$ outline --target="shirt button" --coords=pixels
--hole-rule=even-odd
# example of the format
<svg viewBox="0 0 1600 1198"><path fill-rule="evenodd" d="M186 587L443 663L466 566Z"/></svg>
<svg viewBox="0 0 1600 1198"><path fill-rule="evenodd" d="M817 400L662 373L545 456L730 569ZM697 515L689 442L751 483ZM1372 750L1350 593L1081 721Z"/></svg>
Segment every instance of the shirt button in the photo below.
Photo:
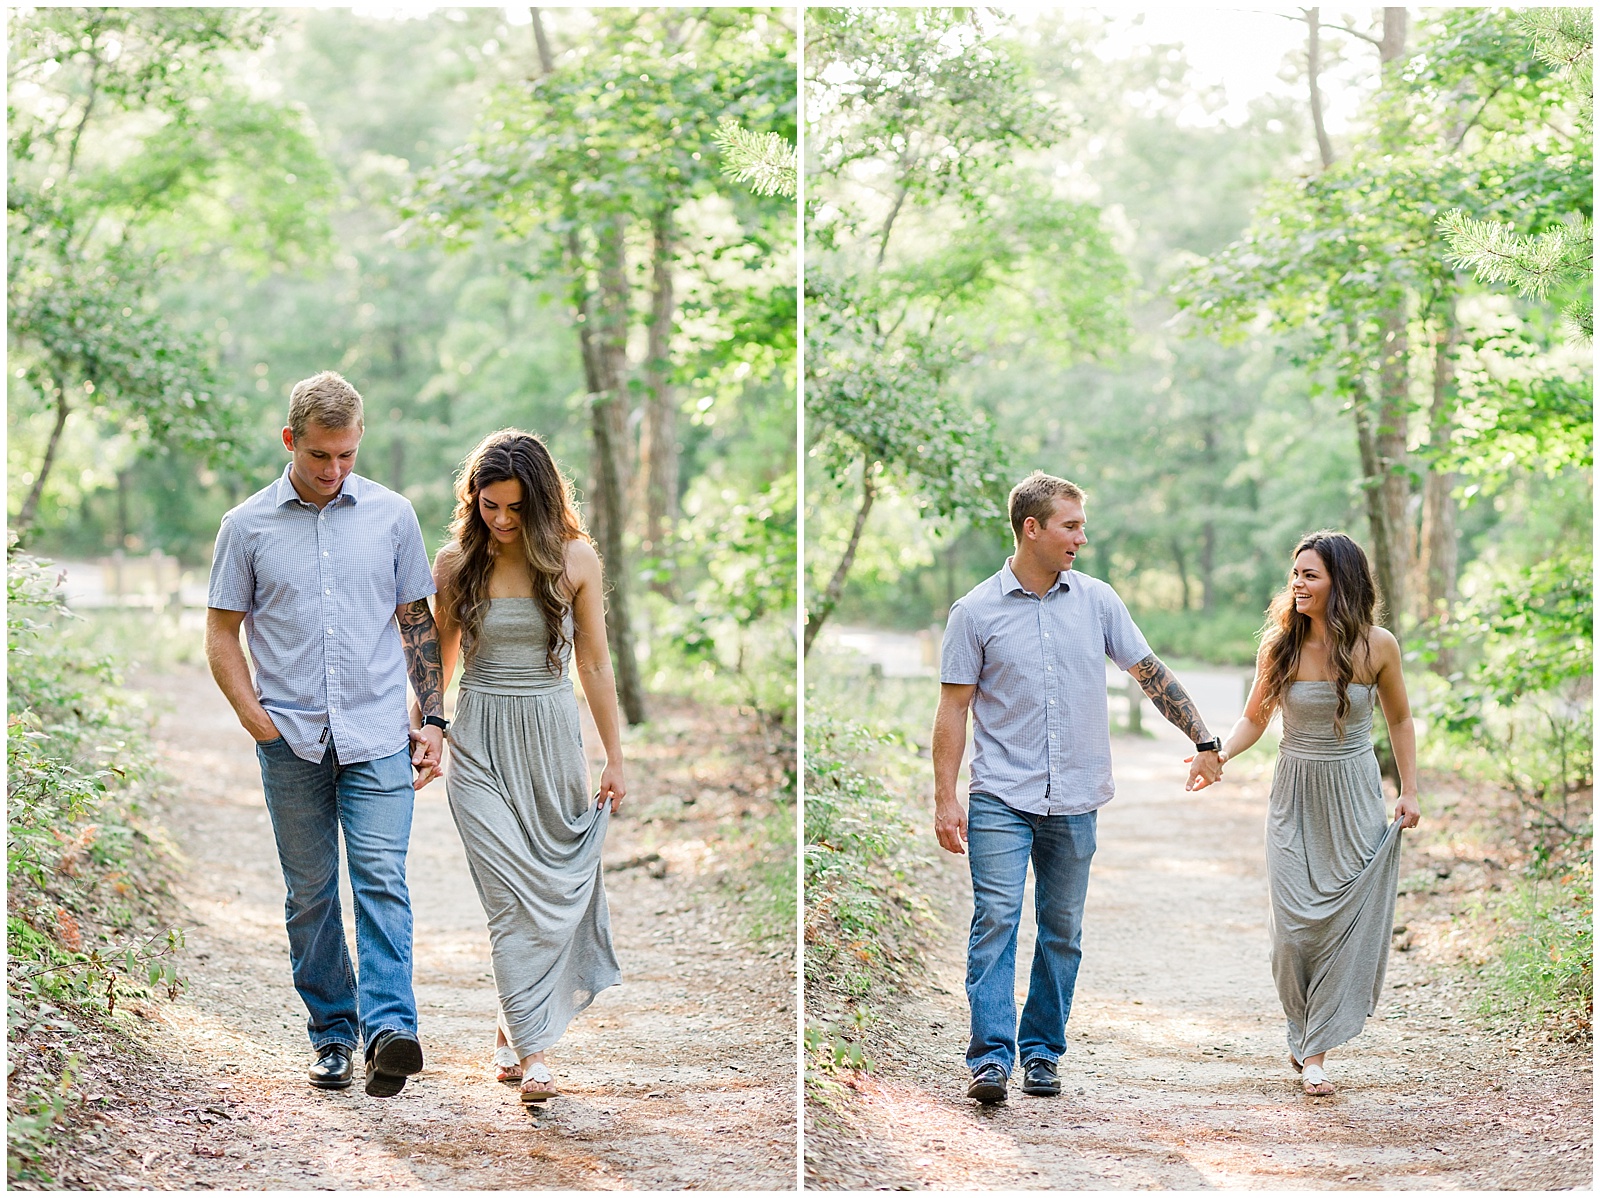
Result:
<svg viewBox="0 0 1600 1198"><path fill-rule="evenodd" d="M328 671L329 675L334 675L337 671L333 668L329 668Z"/></svg>
<svg viewBox="0 0 1600 1198"><path fill-rule="evenodd" d="M331 595L331 588L325 588L324 595Z"/></svg>
<svg viewBox="0 0 1600 1198"><path fill-rule="evenodd" d="M329 556L329 555L328 551L322 551L322 556L325 557Z"/></svg>
<svg viewBox="0 0 1600 1198"><path fill-rule="evenodd" d="M334 629L330 627L326 629L326 635L333 635Z"/></svg>
<svg viewBox="0 0 1600 1198"><path fill-rule="evenodd" d="M1045 633L1044 635L1043 633L1044 639L1050 639L1050 635L1049 633Z"/></svg>
<svg viewBox="0 0 1600 1198"><path fill-rule="evenodd" d="M336 714L338 709L335 707L330 707L330 714Z"/></svg>
<svg viewBox="0 0 1600 1198"><path fill-rule="evenodd" d="M1055 701L1053 698L1049 700L1049 704L1051 705L1055 705Z"/></svg>

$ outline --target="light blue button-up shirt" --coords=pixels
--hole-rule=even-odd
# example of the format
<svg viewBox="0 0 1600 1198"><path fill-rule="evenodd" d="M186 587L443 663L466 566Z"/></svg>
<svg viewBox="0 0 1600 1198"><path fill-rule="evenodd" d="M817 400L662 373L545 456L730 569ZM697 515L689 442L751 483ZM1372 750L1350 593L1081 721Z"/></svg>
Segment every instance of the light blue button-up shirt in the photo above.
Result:
<svg viewBox="0 0 1600 1198"><path fill-rule="evenodd" d="M1076 571L1064 571L1042 598L1022 587L1008 561L998 573L980 583L950 609L942 647L941 682L975 686L970 791L994 795L1017 811L1042 815L1075 815L1098 809L1114 797L1104 661L1108 658L1125 671L1151 653L1121 599L1107 583Z"/></svg>
<svg viewBox="0 0 1600 1198"><path fill-rule="evenodd" d="M417 518L408 500L381 485L351 473L337 496L321 509L299 498L287 470L277 480L227 513L222 520L210 573L208 607L246 613L244 624L260 701L298 758L321 761L331 739L341 764L375 760L405 749L409 740L406 667L394 610L400 605L431 596L435 590Z"/></svg>

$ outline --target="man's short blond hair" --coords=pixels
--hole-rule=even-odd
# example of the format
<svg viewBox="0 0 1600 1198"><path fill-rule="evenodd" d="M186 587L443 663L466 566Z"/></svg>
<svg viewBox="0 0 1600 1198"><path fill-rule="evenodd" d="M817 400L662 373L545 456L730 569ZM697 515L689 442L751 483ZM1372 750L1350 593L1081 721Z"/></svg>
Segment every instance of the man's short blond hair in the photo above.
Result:
<svg viewBox="0 0 1600 1198"><path fill-rule="evenodd" d="M1036 470L1013 488L1008 499L1010 521L1016 538L1021 541L1025 519L1032 517L1043 526L1053 513L1056 499L1063 499L1083 503L1085 492L1073 482Z"/></svg>
<svg viewBox="0 0 1600 1198"><path fill-rule="evenodd" d="M304 435L308 424L313 422L329 430L341 430L353 427L364 429L363 401L356 389L337 372L325 371L297 383L292 391L287 425L296 441Z"/></svg>

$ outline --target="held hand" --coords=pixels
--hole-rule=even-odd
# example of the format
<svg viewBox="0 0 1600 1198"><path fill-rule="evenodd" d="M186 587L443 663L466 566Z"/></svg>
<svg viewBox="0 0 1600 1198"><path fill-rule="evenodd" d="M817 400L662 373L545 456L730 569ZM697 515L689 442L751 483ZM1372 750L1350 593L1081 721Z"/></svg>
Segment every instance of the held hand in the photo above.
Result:
<svg viewBox="0 0 1600 1198"><path fill-rule="evenodd" d="M443 731L438 727L429 725L409 731L412 748L412 763L417 772L413 785L415 790L420 790L442 773Z"/></svg>
<svg viewBox="0 0 1600 1198"><path fill-rule="evenodd" d="M964 844L967 840L967 814L958 801L953 798L936 802L935 825L936 836L941 847L954 854L961 855L965 853Z"/></svg>
<svg viewBox="0 0 1600 1198"><path fill-rule="evenodd" d="M603 807L608 799L611 804L611 813L616 815L620 810L621 802L627 793L627 789L621 764L612 764L608 763L602 772L596 799L598 807Z"/></svg>
<svg viewBox="0 0 1600 1198"><path fill-rule="evenodd" d="M1401 821L1402 829L1416 828L1420 820L1420 806L1417 796L1403 794L1398 797L1395 808L1395 818Z"/></svg>
<svg viewBox="0 0 1600 1198"><path fill-rule="evenodd" d="M1220 752L1206 752L1192 755L1184 759L1190 766L1189 774L1184 789L1190 792L1203 789L1221 780L1223 763L1226 759Z"/></svg>

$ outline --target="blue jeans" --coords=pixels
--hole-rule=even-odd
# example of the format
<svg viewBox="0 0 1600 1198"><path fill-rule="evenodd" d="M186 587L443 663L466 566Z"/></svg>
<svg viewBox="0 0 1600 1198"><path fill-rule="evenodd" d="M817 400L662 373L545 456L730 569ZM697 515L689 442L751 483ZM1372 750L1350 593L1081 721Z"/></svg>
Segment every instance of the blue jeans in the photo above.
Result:
<svg viewBox="0 0 1600 1198"><path fill-rule="evenodd" d="M308 1011L308 1035L316 1050L337 1043L353 1049L388 1029L416 1037L417 1019L412 984L412 918L405 872L414 801L409 748L377 760L341 765L331 744L320 763L303 761L280 739L256 744L266 798L287 890L286 919L294 984ZM355 907L359 982L353 973L340 910L338 840L342 828Z"/></svg>
<svg viewBox="0 0 1600 1198"><path fill-rule="evenodd" d="M1096 812L1051 817L1018 812L994 796L973 792L968 803L968 850L974 893L974 913L969 941L966 987L971 1013L971 1036L966 1062L974 1070L993 1061L1009 1074L1019 1052L1024 1063L1037 1057L1056 1062L1065 1050L1065 1036L1081 955L1081 925L1092 857L1096 847ZM1029 860L1034 867L1037 934L1028 991L1019 1028L1014 997L1017 938Z"/></svg>

